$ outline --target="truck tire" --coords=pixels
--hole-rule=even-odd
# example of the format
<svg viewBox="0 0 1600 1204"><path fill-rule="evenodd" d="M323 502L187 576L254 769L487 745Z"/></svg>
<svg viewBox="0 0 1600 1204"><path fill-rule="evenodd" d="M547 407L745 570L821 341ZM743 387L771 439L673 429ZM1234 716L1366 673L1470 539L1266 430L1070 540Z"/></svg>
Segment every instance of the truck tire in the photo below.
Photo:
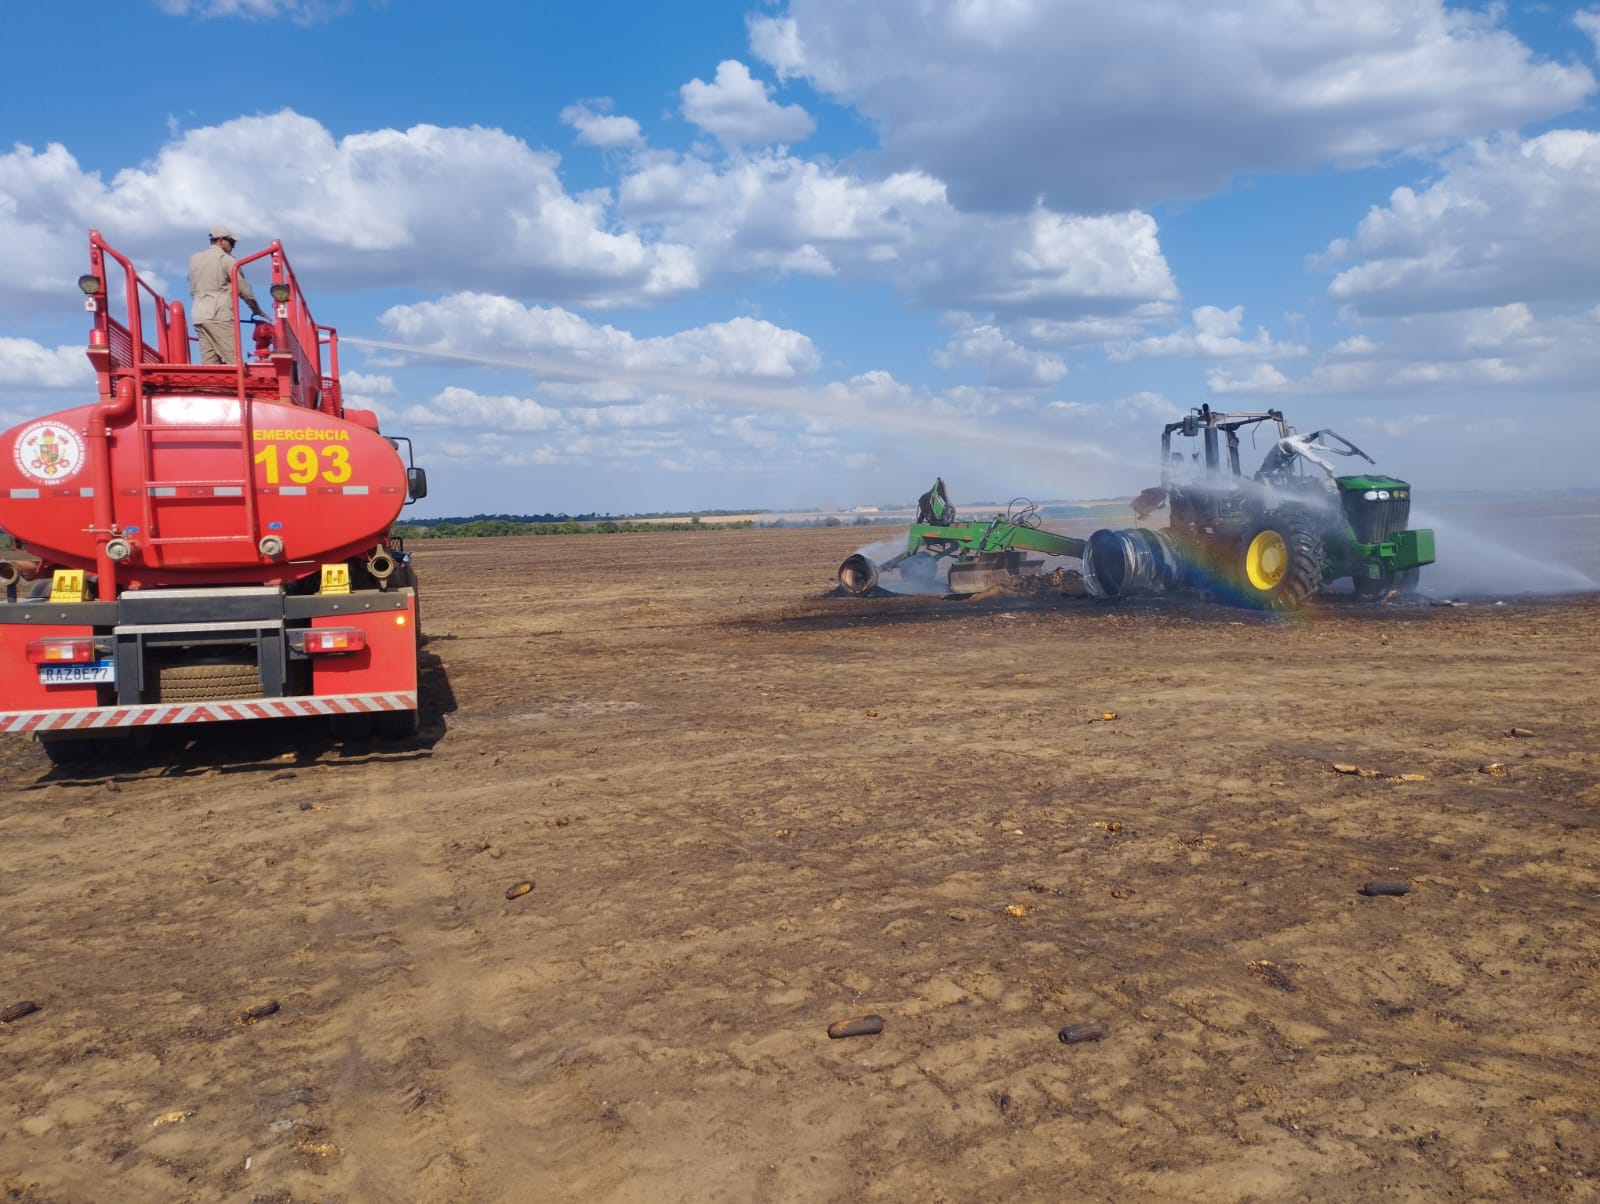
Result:
<svg viewBox="0 0 1600 1204"><path fill-rule="evenodd" d="M147 729L133 729L110 735L83 737L40 735L39 740L40 747L51 764L56 767L79 769L108 760L118 760L143 754L151 745L151 732Z"/></svg>
<svg viewBox="0 0 1600 1204"><path fill-rule="evenodd" d="M396 741L409 739L417 734L420 729L420 713L417 709L398 711L389 711L373 714L372 719L373 734L379 739L385 741Z"/></svg>
<svg viewBox="0 0 1600 1204"><path fill-rule="evenodd" d="M1233 583L1243 604L1254 608L1284 611L1299 609L1320 589L1323 580L1324 556L1321 530L1311 517L1297 510L1282 510L1266 517L1240 546Z"/></svg>
<svg viewBox="0 0 1600 1204"><path fill-rule="evenodd" d="M414 567L408 562L403 567L401 583L404 587L409 588L413 591L414 630L419 648L419 654L423 636L420 613L420 593L418 589L418 579Z"/></svg>
<svg viewBox="0 0 1600 1204"><path fill-rule="evenodd" d="M257 665L215 662L182 662L155 665L150 667L154 680L154 702L179 703L262 697L263 693Z"/></svg>
<svg viewBox="0 0 1600 1204"><path fill-rule="evenodd" d="M96 739L50 737L40 736L39 743L42 751L53 766L64 768L79 768L99 759L101 753Z"/></svg>

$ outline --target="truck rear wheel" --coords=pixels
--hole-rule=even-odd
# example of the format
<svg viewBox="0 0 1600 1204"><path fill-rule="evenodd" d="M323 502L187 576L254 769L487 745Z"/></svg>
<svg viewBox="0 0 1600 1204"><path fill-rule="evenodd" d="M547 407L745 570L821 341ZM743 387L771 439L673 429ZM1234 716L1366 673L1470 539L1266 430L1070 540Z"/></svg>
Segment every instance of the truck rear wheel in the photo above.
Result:
<svg viewBox="0 0 1600 1204"><path fill-rule="evenodd" d="M1294 511L1279 511L1262 522L1241 546L1234 584L1244 604L1266 609L1297 610L1321 588L1324 558L1320 531L1307 515Z"/></svg>
<svg viewBox="0 0 1600 1204"><path fill-rule="evenodd" d="M408 561L403 568L402 585L413 590L413 615L414 629L419 647L422 639L422 629L420 615L420 594L418 590L418 579L414 568Z"/></svg>
<svg viewBox="0 0 1600 1204"><path fill-rule="evenodd" d="M56 767L80 770L105 761L137 756L145 752L151 744L151 733L146 729L137 728L108 735L91 736L39 735L39 744L47 759Z"/></svg>
<svg viewBox="0 0 1600 1204"><path fill-rule="evenodd" d="M97 739L52 737L40 736L39 741L40 747L52 765L64 768L79 768L100 758L101 754Z"/></svg>
<svg viewBox="0 0 1600 1204"><path fill-rule="evenodd" d="M415 709L410 710L381 712L373 716L373 731L378 739L388 741L404 740L416 735L420 729L420 712Z"/></svg>

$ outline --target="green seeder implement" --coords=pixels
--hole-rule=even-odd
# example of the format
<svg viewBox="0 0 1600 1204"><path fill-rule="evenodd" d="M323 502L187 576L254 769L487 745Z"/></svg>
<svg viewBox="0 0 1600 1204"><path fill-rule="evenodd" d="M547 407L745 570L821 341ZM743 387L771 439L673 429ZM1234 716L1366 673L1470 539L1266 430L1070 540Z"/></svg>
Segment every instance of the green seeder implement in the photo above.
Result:
<svg viewBox="0 0 1600 1204"><path fill-rule="evenodd" d="M1032 506L1015 507L1006 515L996 515L988 521L960 521L949 501L941 478L919 501L918 520L909 529L906 551L878 565L859 552L842 562L838 574L841 587L848 593L865 594L877 586L879 573L897 569L916 593L935 586L944 563L948 562L948 588L951 593L967 594L1041 571L1044 559L1028 556L1029 551L1057 557L1082 558L1087 541L1041 530Z"/></svg>

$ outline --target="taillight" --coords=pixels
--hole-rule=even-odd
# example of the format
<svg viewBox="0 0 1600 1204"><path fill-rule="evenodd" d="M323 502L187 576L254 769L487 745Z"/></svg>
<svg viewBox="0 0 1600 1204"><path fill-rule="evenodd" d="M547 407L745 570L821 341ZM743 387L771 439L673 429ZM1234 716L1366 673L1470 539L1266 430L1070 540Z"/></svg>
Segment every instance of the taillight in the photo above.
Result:
<svg viewBox="0 0 1600 1204"><path fill-rule="evenodd" d="M325 628L308 630L303 635L303 651L309 655L319 655L356 652L366 648L365 632L358 628Z"/></svg>
<svg viewBox="0 0 1600 1204"><path fill-rule="evenodd" d="M25 653L28 662L38 664L87 663L96 660L93 638L49 638L30 641L26 644Z"/></svg>

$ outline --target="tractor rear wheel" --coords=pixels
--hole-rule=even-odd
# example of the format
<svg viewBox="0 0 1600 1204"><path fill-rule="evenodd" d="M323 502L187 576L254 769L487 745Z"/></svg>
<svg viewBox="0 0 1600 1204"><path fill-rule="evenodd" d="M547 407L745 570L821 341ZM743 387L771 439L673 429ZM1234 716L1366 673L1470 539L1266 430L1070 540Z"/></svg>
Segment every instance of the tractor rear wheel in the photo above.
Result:
<svg viewBox="0 0 1600 1204"><path fill-rule="evenodd" d="M1284 510L1267 517L1241 545L1233 582L1244 605L1273 610L1293 610L1299 608L1320 589L1323 580L1324 554L1320 529L1309 516L1295 510Z"/></svg>

